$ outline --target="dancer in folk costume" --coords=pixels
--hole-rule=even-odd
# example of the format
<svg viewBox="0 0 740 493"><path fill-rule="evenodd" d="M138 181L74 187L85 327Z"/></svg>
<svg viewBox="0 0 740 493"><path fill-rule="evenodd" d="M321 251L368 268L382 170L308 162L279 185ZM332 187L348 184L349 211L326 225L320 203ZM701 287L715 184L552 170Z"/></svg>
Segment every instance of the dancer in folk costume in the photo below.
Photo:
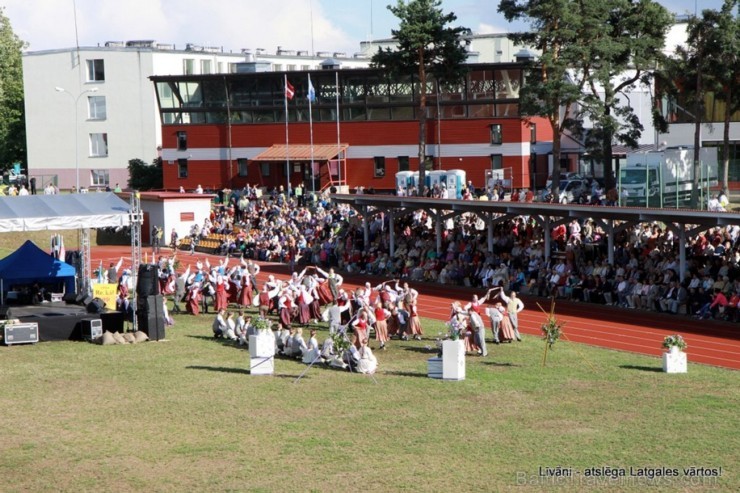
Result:
<svg viewBox="0 0 740 493"><path fill-rule="evenodd" d="M389 339L387 321L391 316L391 312L384 308L381 300L379 298L375 304L374 308L375 322L375 330L376 340L379 344L379 349L384 349Z"/></svg>
<svg viewBox="0 0 740 493"><path fill-rule="evenodd" d="M202 294L200 288L200 282L194 282L189 288L185 297L186 308L186 312L196 316L200 315L200 310L202 298Z"/></svg>
<svg viewBox="0 0 740 493"><path fill-rule="evenodd" d="M280 323L284 329L291 330L292 315L294 304L293 293L286 283L281 290L281 292L278 298L278 310Z"/></svg>
<svg viewBox="0 0 740 493"><path fill-rule="evenodd" d="M304 278L303 283L311 296L311 300L309 306L310 318L314 320L318 324L318 320L322 318L321 313L321 306L319 298L317 276L314 274L308 275Z"/></svg>
<svg viewBox="0 0 740 493"><path fill-rule="evenodd" d="M409 331L413 336L413 338L417 340L421 340L423 333L418 312L417 301L415 299L408 304L409 310L409 319L408 323Z"/></svg>
<svg viewBox="0 0 740 493"><path fill-rule="evenodd" d="M273 300L278 294L280 290L280 287L274 287L271 291L269 283L265 283L263 287L258 296L258 303L259 313L261 318L266 318L273 302Z"/></svg>
<svg viewBox="0 0 740 493"><path fill-rule="evenodd" d="M301 325L306 326L309 324L311 318L310 305L313 301L313 298L305 284L301 283L293 289L296 294L295 300L298 310L298 320Z"/></svg>
<svg viewBox="0 0 740 493"><path fill-rule="evenodd" d="M237 303L241 306L252 306L253 302L255 287L253 283L252 277L245 262L237 269L237 275L240 280L240 288Z"/></svg>
<svg viewBox="0 0 740 493"><path fill-rule="evenodd" d="M448 324L452 330L458 333L460 337L464 342L466 352L476 353L480 351L480 347L478 346L474 331L470 323L470 314L464 309L459 301L454 301L452 305L450 316L450 320Z"/></svg>
<svg viewBox="0 0 740 493"><path fill-rule="evenodd" d="M218 310L224 309L225 311L228 307L228 296L227 294L228 280L224 274L223 266L214 269L211 277L211 281L215 287L215 309Z"/></svg>
<svg viewBox="0 0 740 493"><path fill-rule="evenodd" d="M479 299L477 295L473 295L472 301L467 304L462 309L466 311L469 317L469 323L475 338L477 350L482 356L487 356L488 353L485 341L485 325L481 316L484 310L483 305L488 299L490 294L490 290L484 297Z"/></svg>
<svg viewBox="0 0 740 493"><path fill-rule="evenodd" d="M369 327L368 317L367 313L365 309L361 309L358 316L352 323L354 334L358 337L354 338L355 342L355 346L359 349L361 341L367 339Z"/></svg>
<svg viewBox="0 0 740 493"><path fill-rule="evenodd" d="M339 291L340 287L343 283L343 277L335 272L333 268L330 268L328 272L323 271L320 267L315 267L316 271L322 275L327 279L328 286L332 296L332 300L336 300L339 295Z"/></svg>
<svg viewBox="0 0 740 493"><path fill-rule="evenodd" d="M499 296L506 305L506 309L512 330L513 334L517 341L521 341L521 336L518 329L518 315L524 308L523 302L517 297L517 293L515 291L511 291L508 297L502 290L499 294Z"/></svg>
<svg viewBox="0 0 740 493"><path fill-rule="evenodd" d="M387 303L383 303L384 307L391 315L386 319L387 334L389 338L394 336L399 335L398 309L396 305L389 302L385 302Z"/></svg>
<svg viewBox="0 0 740 493"><path fill-rule="evenodd" d="M501 319L499 323L499 337L500 342L512 342L515 336L506 307L499 301L494 305L494 309L497 309L501 314Z"/></svg>

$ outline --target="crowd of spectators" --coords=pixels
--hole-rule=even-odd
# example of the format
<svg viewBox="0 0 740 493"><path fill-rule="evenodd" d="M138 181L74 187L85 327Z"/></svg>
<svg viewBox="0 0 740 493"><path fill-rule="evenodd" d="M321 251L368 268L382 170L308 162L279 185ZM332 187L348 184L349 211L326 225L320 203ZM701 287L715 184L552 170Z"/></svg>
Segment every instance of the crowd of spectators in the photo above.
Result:
<svg viewBox="0 0 740 493"><path fill-rule="evenodd" d="M547 232L530 217L518 217L495 224L493 234L493 249L489 251L485 221L473 214L468 213L446 219L442 227L441 250L438 254L433 219L425 210L418 210L394 221L396 248L391 256L388 216L377 214L369 219L369 242L365 244L361 217L348 205L331 205L328 193L305 193L299 202L292 191L278 188L259 198L255 188L248 187L237 193L224 191L204 225L192 233L203 236L216 232L224 234L221 253L264 261L285 262L292 266L319 265L350 273L365 274L452 285L489 288L496 286L533 295L677 314L738 320L740 296L740 225L713 228L687 238L687 275L681 280L678 273L678 240L670 230L657 223L646 223L623 230L614 237L613 264L608 262L606 235L599 223L590 219L576 220ZM544 250L544 234L550 234L552 250L548 260Z"/></svg>

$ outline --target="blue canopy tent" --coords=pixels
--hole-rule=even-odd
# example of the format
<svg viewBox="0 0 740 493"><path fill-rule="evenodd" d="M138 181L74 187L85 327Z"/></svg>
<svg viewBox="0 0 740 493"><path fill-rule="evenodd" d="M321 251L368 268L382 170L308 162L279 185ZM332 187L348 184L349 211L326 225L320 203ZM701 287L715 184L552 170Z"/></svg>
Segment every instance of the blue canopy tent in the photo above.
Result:
<svg viewBox="0 0 740 493"><path fill-rule="evenodd" d="M56 259L42 250L32 242L28 240L17 250L0 261L0 280L1 288L0 299L4 300L11 287L21 285L27 285L35 283L44 284L57 284L64 287L65 293L75 293L75 268L71 265Z"/></svg>

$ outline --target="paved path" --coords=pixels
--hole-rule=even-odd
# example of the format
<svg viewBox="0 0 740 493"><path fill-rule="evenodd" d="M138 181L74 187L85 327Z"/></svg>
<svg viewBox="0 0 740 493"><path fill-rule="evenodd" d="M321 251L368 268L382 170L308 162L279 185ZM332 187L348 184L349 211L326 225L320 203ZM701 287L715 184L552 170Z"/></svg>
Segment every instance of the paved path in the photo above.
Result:
<svg viewBox="0 0 740 493"><path fill-rule="evenodd" d="M678 333L683 335L689 347L687 351L690 362L705 364L740 370L740 324L716 321L700 320L680 315L675 316L666 314L607 306L558 300L555 311L558 321L564 324L564 331L568 340L601 347L655 356L662 355L661 343L666 335ZM420 292L419 310L420 316L440 320L447 320L451 302L455 300L467 302L474 293L484 294L484 290L423 283L409 283ZM524 334L540 336L540 326L546 317L536 303L549 312L551 302L545 298L521 296L526 308L519 316L520 331ZM130 265L131 248L106 246L92 248L92 265L94 269L102 259L105 268L111 261L117 262L120 257L124 256L124 265ZM285 278L289 277L288 266L283 264L261 263L262 269L258 280L262 281L270 273ZM222 257L199 254L193 256L181 251L177 255L184 267L206 257L210 258L211 263L217 263ZM346 289L352 289L364 284L368 276L344 276ZM373 285L382 282L381 278L373 278ZM170 254L170 249L163 249L163 254ZM148 260L153 260L149 249Z"/></svg>

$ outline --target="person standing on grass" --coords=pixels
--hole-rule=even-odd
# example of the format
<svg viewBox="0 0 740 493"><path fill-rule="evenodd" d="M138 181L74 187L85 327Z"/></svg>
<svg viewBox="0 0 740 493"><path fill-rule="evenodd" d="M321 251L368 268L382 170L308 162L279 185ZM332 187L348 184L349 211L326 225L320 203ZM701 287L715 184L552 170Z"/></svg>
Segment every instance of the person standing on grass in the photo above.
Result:
<svg viewBox="0 0 740 493"><path fill-rule="evenodd" d="M379 349L385 349L387 341L389 340L388 335L387 320L391 315L391 313L383 307L382 301L378 298L375 304L374 310L375 320L375 329L376 339L379 344Z"/></svg>
<svg viewBox="0 0 740 493"><path fill-rule="evenodd" d="M468 315L471 327L473 330L478 348L478 354L485 357L488 353L485 341L485 325L481 317L482 305L488 299L489 293L487 293L482 299L478 299L477 295L473 295L473 300L463 307L464 312Z"/></svg>
<svg viewBox="0 0 740 493"><path fill-rule="evenodd" d="M506 310L508 317L506 317L510 323L513 333L513 334L517 341L521 341L521 336L518 330L518 313L524 309L524 303L517 297L517 293L515 291L511 291L509 296L506 296L502 289L498 295L505 304L506 302Z"/></svg>
<svg viewBox="0 0 740 493"><path fill-rule="evenodd" d="M421 340L423 333L418 312L417 303L415 299L408 303L409 309L409 316L408 327L415 340Z"/></svg>
<svg viewBox="0 0 740 493"><path fill-rule="evenodd" d="M352 323L354 334L358 337L354 338L355 344L358 349L359 349L362 340L367 339L369 325L368 322L368 317L365 309L361 309L358 316Z"/></svg>

